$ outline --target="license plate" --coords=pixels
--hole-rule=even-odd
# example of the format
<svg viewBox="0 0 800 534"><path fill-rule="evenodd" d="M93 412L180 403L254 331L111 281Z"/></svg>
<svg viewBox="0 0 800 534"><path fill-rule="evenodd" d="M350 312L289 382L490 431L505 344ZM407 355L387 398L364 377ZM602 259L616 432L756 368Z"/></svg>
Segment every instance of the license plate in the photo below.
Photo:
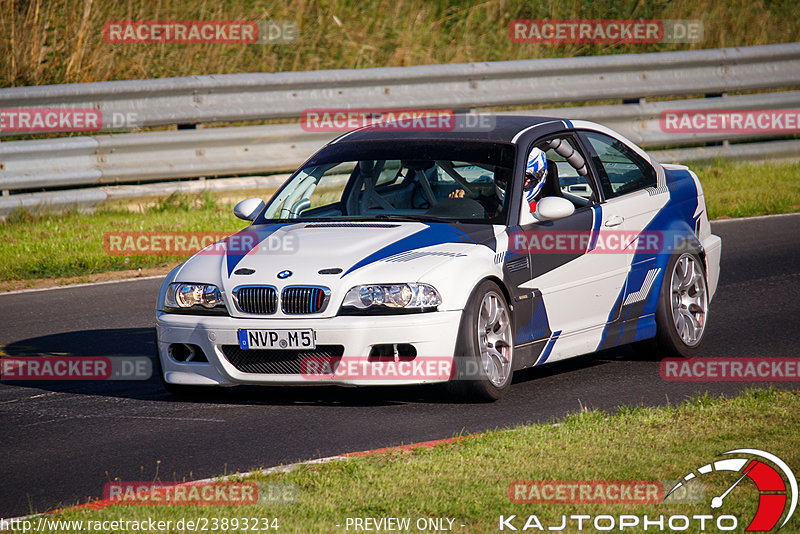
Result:
<svg viewBox="0 0 800 534"><path fill-rule="evenodd" d="M315 349L315 338L314 331L310 329L274 330L253 330L239 329L238 334L239 346L243 349Z"/></svg>

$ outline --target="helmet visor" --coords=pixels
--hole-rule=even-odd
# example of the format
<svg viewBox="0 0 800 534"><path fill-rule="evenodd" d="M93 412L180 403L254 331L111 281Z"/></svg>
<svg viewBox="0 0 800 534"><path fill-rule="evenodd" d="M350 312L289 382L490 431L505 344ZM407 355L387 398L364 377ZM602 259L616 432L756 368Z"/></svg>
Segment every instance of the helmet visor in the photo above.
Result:
<svg viewBox="0 0 800 534"><path fill-rule="evenodd" d="M547 170L543 168L538 171L534 172L526 171L525 175L525 179L524 190L528 191L534 188L539 182L543 180L546 175Z"/></svg>

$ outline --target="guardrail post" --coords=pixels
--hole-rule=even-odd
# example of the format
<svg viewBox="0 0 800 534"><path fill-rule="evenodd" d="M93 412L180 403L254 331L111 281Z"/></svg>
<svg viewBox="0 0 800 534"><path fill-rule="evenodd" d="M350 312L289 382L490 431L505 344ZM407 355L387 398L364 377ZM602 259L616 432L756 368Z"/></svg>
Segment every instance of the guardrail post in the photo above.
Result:
<svg viewBox="0 0 800 534"><path fill-rule="evenodd" d="M723 98L727 96L727 92L721 92L717 93L705 93L704 98L710 99L717 98ZM720 141L710 142L706 142L705 146L729 146L729 139L724 139Z"/></svg>

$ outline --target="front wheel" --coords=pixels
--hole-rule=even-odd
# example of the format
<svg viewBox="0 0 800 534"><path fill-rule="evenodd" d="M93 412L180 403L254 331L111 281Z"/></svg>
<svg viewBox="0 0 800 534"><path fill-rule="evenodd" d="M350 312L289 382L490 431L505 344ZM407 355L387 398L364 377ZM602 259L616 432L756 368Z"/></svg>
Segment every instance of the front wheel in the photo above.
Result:
<svg viewBox="0 0 800 534"><path fill-rule="evenodd" d="M503 293L496 283L486 280L477 286L471 295L463 312L455 353L456 375L450 380L451 389L470 400L496 401L509 390L512 381L513 347L513 331L510 311Z"/></svg>
<svg viewBox="0 0 800 534"><path fill-rule="evenodd" d="M656 317L658 333L655 341L659 352L674 356L692 357L698 354L705 339L704 333L707 321L709 302L706 275L702 260L697 254L688 252L673 256L670 260L662 286Z"/></svg>

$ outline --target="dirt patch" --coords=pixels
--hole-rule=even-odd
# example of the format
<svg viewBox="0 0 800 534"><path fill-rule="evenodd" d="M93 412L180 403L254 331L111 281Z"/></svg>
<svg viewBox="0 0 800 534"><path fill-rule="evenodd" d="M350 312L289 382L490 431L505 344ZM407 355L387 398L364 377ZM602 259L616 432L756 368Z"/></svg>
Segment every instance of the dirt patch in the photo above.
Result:
<svg viewBox="0 0 800 534"><path fill-rule="evenodd" d="M77 284L126 279L162 275L166 275L175 266L168 266L164 267L144 268L103 272L71 277L47 278L22 280L0 281L0 292L4 292L25 289L33 289L62 286Z"/></svg>

